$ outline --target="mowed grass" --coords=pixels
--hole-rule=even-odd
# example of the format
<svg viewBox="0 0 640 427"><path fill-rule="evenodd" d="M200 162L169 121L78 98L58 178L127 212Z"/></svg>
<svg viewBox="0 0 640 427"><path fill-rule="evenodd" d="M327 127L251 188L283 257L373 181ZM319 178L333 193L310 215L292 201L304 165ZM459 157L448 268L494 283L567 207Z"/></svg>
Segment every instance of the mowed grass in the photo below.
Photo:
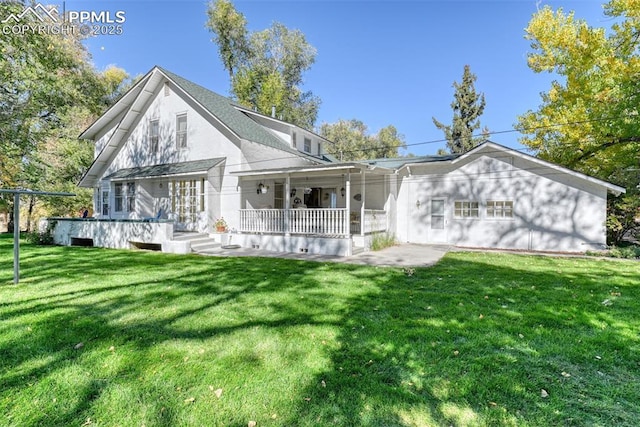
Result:
<svg viewBox="0 0 640 427"><path fill-rule="evenodd" d="M12 285L12 239L0 236L0 426L246 426L253 421L258 426L567 426L636 426L640 417L640 263L629 261L611 261L477 253L450 253L435 267L411 270L259 258L215 258L84 248L22 246L22 279L20 285Z"/></svg>

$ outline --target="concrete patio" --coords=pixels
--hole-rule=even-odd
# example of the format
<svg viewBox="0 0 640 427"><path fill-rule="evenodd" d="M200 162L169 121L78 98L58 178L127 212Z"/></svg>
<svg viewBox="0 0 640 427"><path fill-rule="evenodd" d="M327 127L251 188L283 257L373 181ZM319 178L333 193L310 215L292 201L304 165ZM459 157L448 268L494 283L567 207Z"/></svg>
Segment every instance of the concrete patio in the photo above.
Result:
<svg viewBox="0 0 640 427"><path fill-rule="evenodd" d="M404 267L428 267L439 261L451 247L447 245L433 245L401 244L378 251L363 252L347 257L307 254L272 252L263 250L246 248L231 248L219 247L200 252L201 255L210 256L241 256L281 258L325 262L336 262L360 265Z"/></svg>

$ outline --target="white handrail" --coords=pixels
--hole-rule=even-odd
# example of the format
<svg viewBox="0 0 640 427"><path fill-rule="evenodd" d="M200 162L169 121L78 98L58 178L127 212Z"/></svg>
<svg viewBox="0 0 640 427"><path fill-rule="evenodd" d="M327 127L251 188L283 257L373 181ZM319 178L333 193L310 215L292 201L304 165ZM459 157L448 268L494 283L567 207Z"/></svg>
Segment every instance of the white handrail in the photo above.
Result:
<svg viewBox="0 0 640 427"><path fill-rule="evenodd" d="M270 233L279 234L288 232L292 234L302 234L328 236L345 236L349 234L345 228L345 221L346 209L326 209L292 209L288 211L280 209L244 209L240 210L240 224L239 231L251 233ZM289 214L289 230L285 230L285 215Z"/></svg>

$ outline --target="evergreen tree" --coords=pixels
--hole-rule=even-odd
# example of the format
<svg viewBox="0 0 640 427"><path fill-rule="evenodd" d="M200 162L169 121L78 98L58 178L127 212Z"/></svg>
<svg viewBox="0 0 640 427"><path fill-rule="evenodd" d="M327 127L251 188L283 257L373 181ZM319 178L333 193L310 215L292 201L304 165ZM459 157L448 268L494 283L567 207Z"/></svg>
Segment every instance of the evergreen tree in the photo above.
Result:
<svg viewBox="0 0 640 427"><path fill-rule="evenodd" d="M484 140L484 137L473 137L474 131L480 128L480 123L479 118L483 113L485 105L484 93L477 94L474 85L477 78L470 70L469 65L465 65L461 83L453 82L454 91L454 100L451 104L453 111L453 119L451 125L446 125L442 123L435 118L431 118L436 127L444 132L447 143L447 148L450 153L455 154L460 154L470 150ZM488 128L483 129L484 134L488 134Z"/></svg>

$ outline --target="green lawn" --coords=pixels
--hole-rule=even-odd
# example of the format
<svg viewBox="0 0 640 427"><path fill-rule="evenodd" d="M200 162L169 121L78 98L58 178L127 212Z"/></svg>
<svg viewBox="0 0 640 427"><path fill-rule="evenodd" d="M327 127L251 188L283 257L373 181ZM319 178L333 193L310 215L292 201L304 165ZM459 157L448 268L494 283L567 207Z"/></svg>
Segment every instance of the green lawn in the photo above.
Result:
<svg viewBox="0 0 640 427"><path fill-rule="evenodd" d="M260 258L214 258L86 248L38 247L22 244L22 279L20 285L12 285L12 236L0 236L0 426L247 426L253 420L257 426L503 426L637 426L640 415L640 262L610 261L476 253L450 253L433 268L407 270Z"/></svg>

